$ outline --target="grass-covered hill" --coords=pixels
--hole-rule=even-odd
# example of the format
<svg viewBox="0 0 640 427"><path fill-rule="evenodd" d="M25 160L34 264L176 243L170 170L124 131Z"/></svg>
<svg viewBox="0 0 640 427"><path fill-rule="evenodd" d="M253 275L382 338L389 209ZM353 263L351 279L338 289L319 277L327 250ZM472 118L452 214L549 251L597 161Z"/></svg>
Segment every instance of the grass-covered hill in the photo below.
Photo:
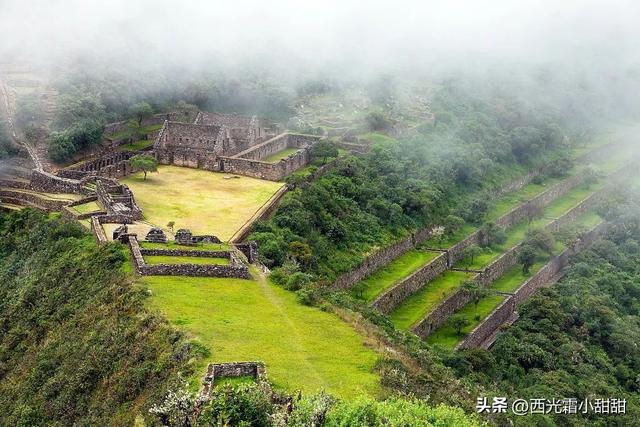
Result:
<svg viewBox="0 0 640 427"><path fill-rule="evenodd" d="M13 214L0 214L0 408L0 425L23 426L48 425L52 426L81 425L91 426L131 425L137 412L147 412L150 402L163 396L169 383L176 380L178 372L187 370L193 352L183 338L163 320L147 312L143 307L144 293L131 286L131 280L120 271L124 258L117 245L97 246L92 236L83 231L79 225L32 211L27 210Z"/></svg>
<svg viewBox="0 0 640 427"><path fill-rule="evenodd" d="M318 389L299 397L292 397L266 383L217 386L210 402L194 413L195 393L186 387L186 381L193 373L200 357L209 353L202 345L191 343L162 319L144 309L146 294L125 272L122 247L115 243L99 247L90 235L78 225L56 216L26 210L8 214L0 213L0 405L0 426L98 426L157 425L180 426L237 425L267 426L276 425L360 426L385 425L390 421L420 426L443 425L478 426L482 423L477 417L465 414L464 409L406 398L394 398L381 402L364 395L337 400Z"/></svg>

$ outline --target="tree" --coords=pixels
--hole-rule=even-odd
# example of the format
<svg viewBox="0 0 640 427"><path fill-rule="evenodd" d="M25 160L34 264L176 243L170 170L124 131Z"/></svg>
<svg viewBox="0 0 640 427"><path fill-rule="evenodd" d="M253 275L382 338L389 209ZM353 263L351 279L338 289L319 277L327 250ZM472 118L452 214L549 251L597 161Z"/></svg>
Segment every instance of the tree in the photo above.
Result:
<svg viewBox="0 0 640 427"><path fill-rule="evenodd" d="M495 223L491 222L487 222L481 227L480 232L480 245L484 247L488 247L504 243L506 240L506 233L499 227Z"/></svg>
<svg viewBox="0 0 640 427"><path fill-rule="evenodd" d="M536 249L530 245L523 245L519 252L518 257L518 263L522 264L522 268L523 274L527 275L530 273L530 269L535 263L537 256Z"/></svg>
<svg viewBox="0 0 640 427"><path fill-rule="evenodd" d="M448 215L445 219L443 223L445 230L445 234L452 235L460 229L464 223L463 219L457 216L453 215Z"/></svg>
<svg viewBox="0 0 640 427"><path fill-rule="evenodd" d="M488 294L487 289L482 287L477 283L473 281L465 281L462 285L462 289L470 295L475 305L476 309L481 299Z"/></svg>
<svg viewBox="0 0 640 427"><path fill-rule="evenodd" d="M538 228L540 229L531 229L527 231L524 241L524 245L528 245L532 247L537 250L549 255L553 253L554 248L555 244L555 239L553 235L548 231L544 229Z"/></svg>
<svg viewBox="0 0 640 427"><path fill-rule="evenodd" d="M337 157L339 153L337 147L331 142L327 140L321 140L314 144L311 149L310 152L312 158L322 158L322 163L326 164L328 158L333 157Z"/></svg>
<svg viewBox="0 0 640 427"><path fill-rule="evenodd" d="M167 223L167 227L172 231L173 231L175 225L175 221L170 221Z"/></svg>
<svg viewBox="0 0 640 427"><path fill-rule="evenodd" d="M463 259L464 259L467 266L469 266L473 264L477 256L478 256L482 253L482 249L479 246L475 245L470 245L470 246L466 248L463 252Z"/></svg>
<svg viewBox="0 0 640 427"><path fill-rule="evenodd" d="M130 114L135 116L139 127L141 126L144 119L149 117L153 114L153 110L151 106L146 102L140 102L130 107Z"/></svg>
<svg viewBox="0 0 640 427"><path fill-rule="evenodd" d="M366 120L369 127L372 131L381 131L389 129L392 125L390 121L383 113L377 112L372 112L366 116Z"/></svg>
<svg viewBox="0 0 640 427"><path fill-rule="evenodd" d="M448 322L451 327L455 330L457 335L460 336L463 328L464 328L470 324L469 320L464 316L459 314L450 317Z"/></svg>
<svg viewBox="0 0 640 427"><path fill-rule="evenodd" d="M589 166L584 169L583 173L584 177L584 184L589 188L599 180L600 176L600 174L593 168Z"/></svg>
<svg viewBox="0 0 640 427"><path fill-rule="evenodd" d="M152 156L143 154L140 154L135 156L130 159L131 165L134 169L144 171L144 180L146 180L147 174L149 172L156 172L158 169L158 163L156 159Z"/></svg>

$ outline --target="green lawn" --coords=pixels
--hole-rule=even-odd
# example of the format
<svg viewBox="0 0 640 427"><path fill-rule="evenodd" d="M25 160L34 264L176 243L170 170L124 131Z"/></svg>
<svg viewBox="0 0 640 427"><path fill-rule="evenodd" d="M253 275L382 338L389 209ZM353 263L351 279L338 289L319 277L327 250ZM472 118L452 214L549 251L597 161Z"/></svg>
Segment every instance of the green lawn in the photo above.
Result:
<svg viewBox="0 0 640 427"><path fill-rule="evenodd" d="M145 126L138 128L136 121L130 121L131 127L110 135L106 135L113 140L118 140L126 138L131 137L136 134L136 132L139 128L140 134L147 134L161 129L163 125L160 124Z"/></svg>
<svg viewBox="0 0 640 427"><path fill-rule="evenodd" d="M191 250L209 250L213 251L218 250L228 250L230 247L230 245L225 243L198 243L194 245L180 245L175 242L170 240L166 244L160 243L151 242L143 241L139 241L139 245L143 248L148 249L168 249Z"/></svg>
<svg viewBox="0 0 640 427"><path fill-rule="evenodd" d="M465 336L470 332L489 314L500 304L507 298L501 295L491 295L480 300L477 306L472 303L468 304L455 314L462 316L467 319L469 324L461 330L461 334L459 336L454 328L447 324L437 330L427 338L427 342L431 344L438 344L447 347L452 348Z"/></svg>
<svg viewBox="0 0 640 427"><path fill-rule="evenodd" d="M229 265L230 261L226 258L204 257L195 257L173 256L153 256L145 255L144 259L146 263L151 265L156 264L187 264L210 265Z"/></svg>
<svg viewBox="0 0 640 427"><path fill-rule="evenodd" d="M496 219L509 212L518 206L542 193L562 180L559 178L548 178L541 184L530 183L517 191L509 193L498 199L489 209L486 216L488 221L495 221Z"/></svg>
<svg viewBox="0 0 640 427"><path fill-rule="evenodd" d="M80 214L82 214L99 211L103 209L102 208L98 203L94 201L95 202L89 202L81 205L77 205L70 208Z"/></svg>
<svg viewBox="0 0 640 427"><path fill-rule="evenodd" d="M396 259L386 266L378 270L372 275L356 284L353 288L353 294L358 297L367 301L372 301L383 292L401 279L405 278L418 269L441 254L440 252L421 250L416 249L407 252Z"/></svg>
<svg viewBox="0 0 640 427"><path fill-rule="evenodd" d="M310 394L323 388L328 392L343 397L353 397L360 392L377 396L380 391L378 376L373 371L378 355L364 344L365 339L335 315L297 303L295 294L269 284L256 273L258 280L147 276L141 280L151 292L150 306L161 311L171 322L207 346L212 355L199 365L197 374L192 380L195 387L209 362L262 361L266 363L268 377L279 387L293 391L299 389Z"/></svg>
<svg viewBox="0 0 640 427"><path fill-rule="evenodd" d="M151 146L156 142L152 140L140 140L135 142L118 146L118 150L121 151L139 151Z"/></svg>
<svg viewBox="0 0 640 427"><path fill-rule="evenodd" d="M431 311L437 304L454 291L465 281L471 279L475 274L449 270L444 272L436 278L425 285L422 289L405 300L405 302L394 310L389 316L394 325L400 329L408 329L425 316L425 314Z"/></svg>
<svg viewBox="0 0 640 427"><path fill-rule="evenodd" d="M262 160L262 161L272 163L276 163L283 159L284 159L300 150L297 148L285 148L285 149L263 159Z"/></svg>
<svg viewBox="0 0 640 427"><path fill-rule="evenodd" d="M142 210L146 221L164 229L171 220L175 222L174 229L187 228L195 234L212 234L224 241L229 240L274 194L283 184L248 177L228 178L232 175L196 169L173 166L159 166L159 173L149 173L146 182L141 172L129 176L121 181L129 186Z"/></svg>
<svg viewBox="0 0 640 427"><path fill-rule="evenodd" d="M243 376L239 377L225 377L215 378L214 383L215 386L220 386L229 385L235 387L241 385L255 383L255 378L251 376Z"/></svg>
<svg viewBox="0 0 640 427"><path fill-rule="evenodd" d="M506 297L495 293L500 292L513 293L529 278L539 270L554 256L560 253L565 249L565 245L560 242L556 242L556 246L552 255L537 261L530 269L529 274L524 274L521 265L517 264L506 271L500 278L493 282L489 288L490 294L480 300L477 307L472 303L468 304L455 314L463 315L470 322L469 326L465 327L462 331L462 335L457 335L455 330L450 325L445 325L437 330L427 338L428 343L437 344L452 348L467 334L497 307ZM596 226L602 220L596 212L588 212L576 219L575 224L582 226L589 230Z"/></svg>
<svg viewBox="0 0 640 427"><path fill-rule="evenodd" d="M439 249L447 249L465 238L478 229L478 227L465 223L458 231L452 234L446 234L439 236L435 236L428 239L422 243L422 246L430 248Z"/></svg>

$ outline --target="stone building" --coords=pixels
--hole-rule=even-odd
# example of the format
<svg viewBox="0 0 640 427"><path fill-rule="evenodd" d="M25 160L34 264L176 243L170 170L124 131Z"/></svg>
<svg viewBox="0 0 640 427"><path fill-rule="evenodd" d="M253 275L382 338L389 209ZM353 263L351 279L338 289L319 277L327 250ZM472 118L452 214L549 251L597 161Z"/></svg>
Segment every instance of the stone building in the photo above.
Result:
<svg viewBox="0 0 640 427"><path fill-rule="evenodd" d="M166 120L154 144L154 151L159 163L232 173L276 181L307 164L309 160L308 150L320 137L285 133L275 136L276 125L271 125L261 119L233 114L199 113L193 124ZM266 160L269 156L288 148L297 149L285 158L270 162Z"/></svg>

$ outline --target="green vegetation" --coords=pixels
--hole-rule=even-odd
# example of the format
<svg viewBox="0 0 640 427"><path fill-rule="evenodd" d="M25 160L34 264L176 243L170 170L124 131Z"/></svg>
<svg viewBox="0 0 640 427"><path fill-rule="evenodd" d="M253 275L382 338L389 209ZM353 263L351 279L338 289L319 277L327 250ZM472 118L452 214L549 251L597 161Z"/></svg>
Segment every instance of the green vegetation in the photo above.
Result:
<svg viewBox="0 0 640 427"><path fill-rule="evenodd" d="M180 334L166 324L162 319L147 312L142 305L146 295L133 287L120 272L123 258L118 244L98 246L93 237L75 223L26 209L9 215L0 214L0 319L3 331L0 335L0 358L2 362L2 379L0 383L0 424L16 426L73 425L132 425L136 413L146 414L153 401L162 397L167 387L172 387L179 371L190 376L192 362L198 359Z"/></svg>
<svg viewBox="0 0 640 427"><path fill-rule="evenodd" d="M438 303L456 290L464 282L472 278L475 274L448 270L443 273L431 281L419 291L404 301L404 303L394 310L389 316L394 325L400 329L409 329L435 307Z"/></svg>
<svg viewBox="0 0 640 427"><path fill-rule="evenodd" d="M227 240L251 218L261 206L265 204L283 184L247 177L231 178L226 174L173 166L160 166L157 173L145 181L141 172L129 176L122 181L130 187L147 220L157 226L162 227L170 221L175 221L175 229L188 228L195 234L212 234L223 240Z"/></svg>
<svg viewBox="0 0 640 427"><path fill-rule="evenodd" d="M387 289L442 253L439 252L416 249L407 252L394 260L386 266L378 270L373 274L360 282L353 287L352 292L354 295L367 301L371 301Z"/></svg>
<svg viewBox="0 0 640 427"><path fill-rule="evenodd" d="M166 243L167 244L161 243L150 242L144 241L139 241L139 245L143 248L150 249L169 249L192 250L226 250L230 248L230 245L223 243L205 243L201 242L193 245L178 245L175 241L171 240Z"/></svg>
<svg viewBox="0 0 640 427"><path fill-rule="evenodd" d="M96 202L89 202L87 203L73 206L71 209L80 214L84 214L98 211L102 210L101 206Z"/></svg>
<svg viewBox="0 0 640 427"><path fill-rule="evenodd" d="M158 172L158 162L154 156L143 154L139 154L134 156L130 159L131 165L133 169L138 171L142 171L144 176L143 180L147 180L147 172Z"/></svg>
<svg viewBox="0 0 640 427"><path fill-rule="evenodd" d="M156 142L153 140L149 140L143 139L137 141L125 144L118 146L118 151L140 151L152 146Z"/></svg>
<svg viewBox="0 0 640 427"><path fill-rule="evenodd" d="M285 149L271 155L262 160L265 162L274 163L280 162L279 161L288 157L298 151L300 150L296 148L285 148Z"/></svg>
<svg viewBox="0 0 640 427"><path fill-rule="evenodd" d="M579 401L595 397L626 399L626 415L615 416L615 425L635 425L639 415L640 401L638 391L637 374L640 363L640 352L635 344L640 333L638 318L640 279L637 267L640 257L640 229L638 225L640 206L640 194L623 192L616 195L606 209L606 218L611 224L605 238L573 259L566 275L555 286L541 290L518 308L519 319L498 337L490 351L474 349L451 355L447 363L455 369L459 375L495 389L497 394L508 392L528 399L540 394L576 397ZM516 425L596 425L604 419L590 411L588 414L534 414L526 419L511 418Z"/></svg>
<svg viewBox="0 0 640 427"><path fill-rule="evenodd" d="M230 260L226 258L204 257L187 257L181 256L147 255L143 257L147 264L188 264L211 265L228 265Z"/></svg>
<svg viewBox="0 0 640 427"><path fill-rule="evenodd" d="M352 397L362 393L375 395L379 392L378 377L372 372L378 355L363 345L363 338L335 315L299 304L294 294L267 283L264 279L254 280L149 276L144 278L144 285L151 291L150 306L159 310L173 323L196 338L210 349L211 356L199 364L198 372L203 372L206 363L245 360L260 360L267 364L269 377L278 388L314 392L322 388L338 396ZM199 374L193 381L199 381Z"/></svg>

